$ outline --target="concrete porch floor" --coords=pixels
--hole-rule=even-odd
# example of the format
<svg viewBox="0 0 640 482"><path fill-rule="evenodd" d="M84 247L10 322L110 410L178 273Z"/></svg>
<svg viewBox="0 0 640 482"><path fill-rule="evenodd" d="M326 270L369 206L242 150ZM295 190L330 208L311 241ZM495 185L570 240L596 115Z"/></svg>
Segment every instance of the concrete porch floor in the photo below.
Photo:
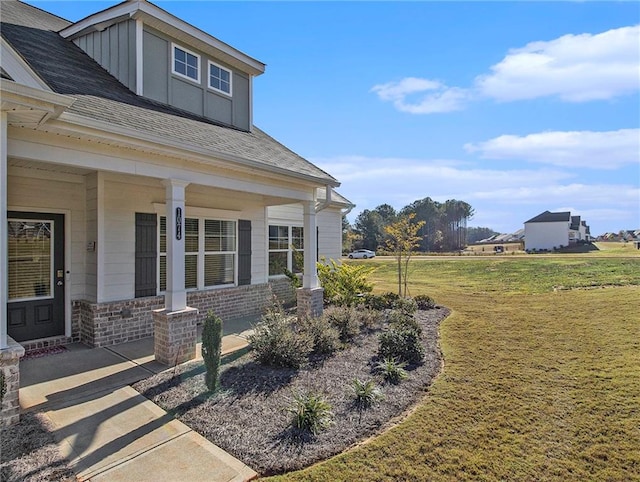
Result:
<svg viewBox="0 0 640 482"><path fill-rule="evenodd" d="M153 353L153 337L106 348L91 348L77 344L71 345L65 353L26 360L20 363L21 386L20 391L20 403L22 411L42 411L52 422L55 437L62 455L68 459L79 480L139 481L176 480L237 481L249 480L257 475L254 471L178 421L129 386L139 380L171 368L156 362ZM255 318L226 323L223 341L223 354L247 347L247 336ZM197 357L201 357L200 343L197 344Z"/></svg>

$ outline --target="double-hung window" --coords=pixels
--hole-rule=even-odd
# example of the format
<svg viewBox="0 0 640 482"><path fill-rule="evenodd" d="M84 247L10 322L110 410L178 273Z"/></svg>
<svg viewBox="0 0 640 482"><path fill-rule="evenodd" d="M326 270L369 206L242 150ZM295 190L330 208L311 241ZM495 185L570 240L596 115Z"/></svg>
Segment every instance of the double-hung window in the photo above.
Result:
<svg viewBox="0 0 640 482"><path fill-rule="evenodd" d="M236 221L199 218L185 218L184 223L185 261L185 289L204 289L219 286L226 286L235 284L237 256L237 238ZM159 281L160 291L166 291L166 245L167 241L166 230L166 217L161 215L160 220Z"/></svg>
<svg viewBox="0 0 640 482"><path fill-rule="evenodd" d="M303 268L304 249L303 228L297 226L275 225L269 225L269 276L275 276L284 274L284 270L286 269L294 273L301 273Z"/></svg>
<svg viewBox="0 0 640 482"><path fill-rule="evenodd" d="M200 81L200 56L186 49L175 44L172 44L172 72L180 76L199 83Z"/></svg>
<svg viewBox="0 0 640 482"><path fill-rule="evenodd" d="M232 95L232 75L231 71L219 65L209 61L209 77L208 86L212 89L228 95Z"/></svg>

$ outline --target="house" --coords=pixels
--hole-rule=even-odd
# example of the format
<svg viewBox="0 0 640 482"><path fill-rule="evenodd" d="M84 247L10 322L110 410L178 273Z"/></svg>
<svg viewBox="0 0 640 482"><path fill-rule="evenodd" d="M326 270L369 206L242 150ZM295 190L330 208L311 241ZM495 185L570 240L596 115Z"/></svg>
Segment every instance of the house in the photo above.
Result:
<svg viewBox="0 0 640 482"><path fill-rule="evenodd" d="M1 1L0 226L0 306L0 360L9 367L24 350L79 341L95 348L155 335L156 360L170 364L191 358L195 348L195 326L210 309L226 320L260 313L271 301L273 294L297 297L300 313L316 313L322 310L322 293L314 266L318 257L339 258L341 251L341 217L353 205L335 191L340 182L253 125L253 79L264 73L266 65L145 0L128 0L73 23L16 0ZM294 294L282 268L303 273L303 287Z"/></svg>
<svg viewBox="0 0 640 482"><path fill-rule="evenodd" d="M552 212L546 211L524 222L524 238L526 251L538 251L553 250L565 247L581 242L588 242L591 240L590 235L590 229L586 222L582 220L580 216L571 216L571 212Z"/></svg>

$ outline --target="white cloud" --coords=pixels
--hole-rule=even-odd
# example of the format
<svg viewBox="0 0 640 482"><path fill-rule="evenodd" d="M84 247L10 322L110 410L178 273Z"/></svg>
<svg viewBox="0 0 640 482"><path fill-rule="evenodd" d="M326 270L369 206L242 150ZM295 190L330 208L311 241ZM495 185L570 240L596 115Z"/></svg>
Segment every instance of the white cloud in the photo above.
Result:
<svg viewBox="0 0 640 482"><path fill-rule="evenodd" d="M640 25L610 30L597 34L566 35L550 41L531 42L522 48L510 50L502 61L491 67L491 74L477 77L476 86L481 94L503 102L552 96L559 96L563 101L575 102L608 99L640 90Z"/></svg>
<svg viewBox="0 0 640 482"><path fill-rule="evenodd" d="M636 164L640 162L640 129L622 129L615 131L595 132L591 131L547 132L531 134L526 136L504 135L476 144L465 144L465 149L469 152L479 152L481 157L485 159L514 160L521 160L558 166L597 169L615 169L627 164Z"/></svg>
<svg viewBox="0 0 640 482"><path fill-rule="evenodd" d="M363 209L372 209L385 202L399 210L412 202L428 196L439 202L454 198L469 202L476 212L472 225L482 225L504 232L514 231L521 228L524 221L546 210L555 210L560 206L572 206L572 212L594 213L594 219L584 218L597 231L617 230L640 222L640 188L634 183L629 184L577 182L575 175L549 166L538 169L481 168L460 161L354 156L341 156L332 158L316 158L311 161L335 175L342 183L339 191L358 206L350 215L352 222ZM608 212L613 215L607 219L595 215Z"/></svg>
<svg viewBox="0 0 640 482"><path fill-rule="evenodd" d="M534 41L521 48L511 49L500 62L490 67L491 73L477 76L472 87L465 88L448 86L441 82L424 78L408 77L396 82L375 85L371 90L383 101L392 102L397 110L415 114L425 114L449 112L464 109L470 101L484 97L504 102L549 97L558 97L565 102L581 102L610 99L640 90L640 25L614 29L597 34L566 35L550 41Z"/></svg>
<svg viewBox="0 0 640 482"><path fill-rule="evenodd" d="M384 84L379 84L372 87L371 92L375 92L381 100L393 102L397 110L415 114L424 114L449 112L463 109L470 95L467 90L454 87L449 87L437 81L413 77L409 77L396 82L391 82Z"/></svg>

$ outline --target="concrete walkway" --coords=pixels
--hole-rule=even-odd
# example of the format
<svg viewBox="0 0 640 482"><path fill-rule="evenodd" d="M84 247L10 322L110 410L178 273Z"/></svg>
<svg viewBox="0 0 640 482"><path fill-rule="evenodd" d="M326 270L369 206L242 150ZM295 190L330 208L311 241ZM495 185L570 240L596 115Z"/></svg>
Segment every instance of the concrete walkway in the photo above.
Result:
<svg viewBox="0 0 640 482"><path fill-rule="evenodd" d="M153 338L105 348L92 349L79 345L71 345L66 353L26 360L20 363L21 376L20 403L22 410L43 412L52 422L55 437L62 455L68 459L79 480L106 481L183 481L240 482L258 476L254 471L201 436L132 389L129 385L168 368L155 362L153 355ZM226 335L223 339L223 354L247 347L246 332Z"/></svg>

